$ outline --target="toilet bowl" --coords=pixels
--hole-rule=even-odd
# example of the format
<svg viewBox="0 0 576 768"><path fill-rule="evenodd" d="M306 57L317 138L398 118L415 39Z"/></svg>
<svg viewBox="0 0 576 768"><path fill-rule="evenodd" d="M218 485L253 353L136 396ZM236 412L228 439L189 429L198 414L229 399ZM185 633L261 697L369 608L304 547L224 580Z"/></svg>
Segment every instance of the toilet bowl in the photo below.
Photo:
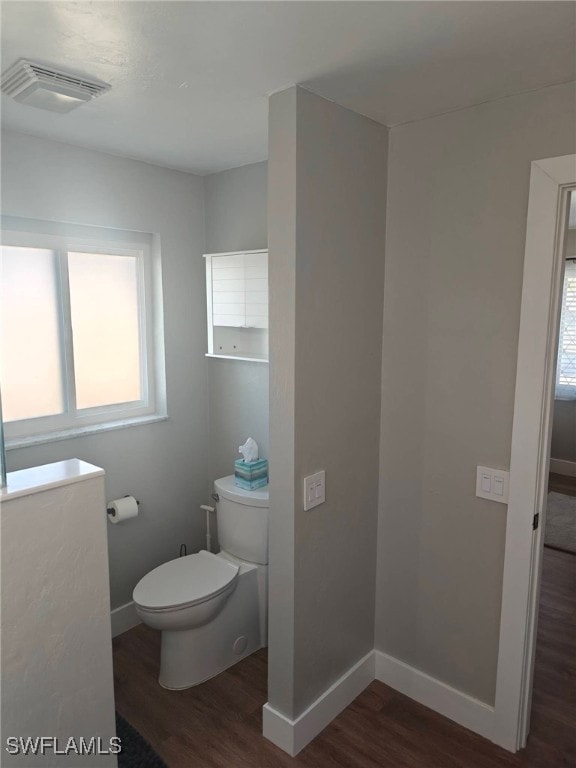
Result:
<svg viewBox="0 0 576 768"><path fill-rule="evenodd" d="M134 591L133 596L137 612L144 623L153 628L163 630L191 629L211 621L220 611L237 584L239 567L215 555L203 550L198 553L170 561L156 568L141 579Z"/></svg>
<svg viewBox="0 0 576 768"><path fill-rule="evenodd" d="M267 590L267 519L268 495L267 488L250 491L235 488L231 476L215 481L215 490L218 495L217 516L220 540L228 549L215 554L203 550L196 554L178 558L163 564L144 576L134 589L133 598L138 615L145 624L162 632L159 684L168 689L188 688L209 679L266 644Z"/></svg>

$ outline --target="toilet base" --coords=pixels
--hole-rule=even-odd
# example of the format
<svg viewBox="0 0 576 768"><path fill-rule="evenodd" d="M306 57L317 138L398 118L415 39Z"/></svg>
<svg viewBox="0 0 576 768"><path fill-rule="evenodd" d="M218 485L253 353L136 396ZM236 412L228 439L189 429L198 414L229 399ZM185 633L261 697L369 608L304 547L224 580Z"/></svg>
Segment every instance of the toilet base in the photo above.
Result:
<svg viewBox="0 0 576 768"><path fill-rule="evenodd" d="M166 689L179 690L197 685L215 676L265 645L266 639L262 631L259 604L259 569L255 566L242 564L236 587L217 616L208 623L189 630L163 631L161 641L161 662L159 680L160 685Z"/></svg>

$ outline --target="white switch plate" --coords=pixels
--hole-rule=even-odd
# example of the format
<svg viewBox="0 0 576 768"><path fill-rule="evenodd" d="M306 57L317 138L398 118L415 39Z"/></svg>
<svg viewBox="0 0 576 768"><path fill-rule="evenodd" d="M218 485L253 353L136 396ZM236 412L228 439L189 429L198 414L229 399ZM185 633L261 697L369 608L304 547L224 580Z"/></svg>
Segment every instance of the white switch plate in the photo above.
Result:
<svg viewBox="0 0 576 768"><path fill-rule="evenodd" d="M325 502L325 471L323 470L304 478L304 510L306 511Z"/></svg>
<svg viewBox="0 0 576 768"><path fill-rule="evenodd" d="M476 491L476 496L506 504L508 503L509 472L504 470L480 466L477 467Z"/></svg>

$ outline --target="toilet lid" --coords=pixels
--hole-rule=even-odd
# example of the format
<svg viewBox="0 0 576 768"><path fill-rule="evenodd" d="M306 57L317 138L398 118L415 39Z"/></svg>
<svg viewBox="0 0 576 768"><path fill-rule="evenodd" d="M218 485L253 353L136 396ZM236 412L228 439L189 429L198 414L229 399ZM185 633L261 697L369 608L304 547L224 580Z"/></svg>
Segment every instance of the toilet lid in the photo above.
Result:
<svg viewBox="0 0 576 768"><path fill-rule="evenodd" d="M225 591L238 575L239 567L222 558L203 550L199 553L175 559L156 568L143 577L134 589L133 600L139 606L153 610L157 610L187 606L202 602Z"/></svg>

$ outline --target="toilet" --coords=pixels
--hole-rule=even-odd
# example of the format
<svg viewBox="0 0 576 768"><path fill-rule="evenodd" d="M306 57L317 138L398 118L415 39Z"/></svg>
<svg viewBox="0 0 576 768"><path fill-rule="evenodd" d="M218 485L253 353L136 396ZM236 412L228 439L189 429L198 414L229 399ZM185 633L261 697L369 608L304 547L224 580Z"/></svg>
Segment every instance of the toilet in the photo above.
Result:
<svg viewBox="0 0 576 768"><path fill-rule="evenodd" d="M203 550L195 554L177 558L156 568L142 578L134 589L133 598L138 615L145 624L162 632L159 682L162 687L175 690L187 688L206 681L267 644L268 487L247 491L236 486L232 475L216 480L214 484L220 553L216 554Z"/></svg>

